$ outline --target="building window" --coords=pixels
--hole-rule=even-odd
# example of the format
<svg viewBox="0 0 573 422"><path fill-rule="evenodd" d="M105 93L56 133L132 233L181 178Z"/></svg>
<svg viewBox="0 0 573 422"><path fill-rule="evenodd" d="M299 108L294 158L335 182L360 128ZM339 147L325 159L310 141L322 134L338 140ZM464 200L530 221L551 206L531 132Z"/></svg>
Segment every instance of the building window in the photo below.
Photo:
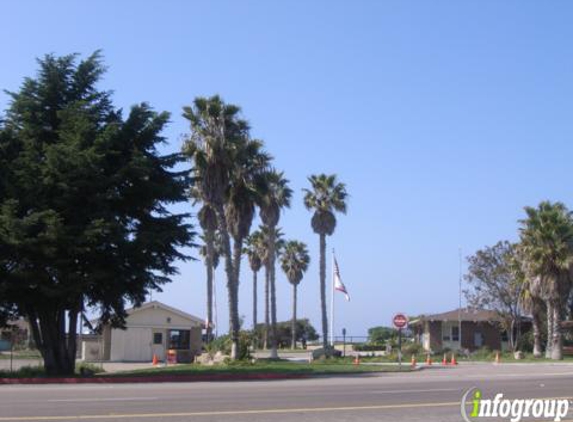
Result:
<svg viewBox="0 0 573 422"><path fill-rule="evenodd" d="M153 344L158 345L164 344L163 343L163 337L162 333L154 333L153 338Z"/></svg>
<svg viewBox="0 0 573 422"><path fill-rule="evenodd" d="M451 337L450 338L450 333L449 331L444 329L442 335L442 340L445 341L450 341Z"/></svg>
<svg viewBox="0 0 573 422"><path fill-rule="evenodd" d="M460 340L459 331L459 327L457 326L452 326L451 329L451 335L452 341L458 341Z"/></svg>
<svg viewBox="0 0 573 422"><path fill-rule="evenodd" d="M505 331L502 331L501 336L501 341L504 342L508 342L509 340L509 338L507 330L503 330Z"/></svg>
<svg viewBox="0 0 573 422"><path fill-rule="evenodd" d="M170 330L169 337L169 348L177 350L190 350L190 330Z"/></svg>

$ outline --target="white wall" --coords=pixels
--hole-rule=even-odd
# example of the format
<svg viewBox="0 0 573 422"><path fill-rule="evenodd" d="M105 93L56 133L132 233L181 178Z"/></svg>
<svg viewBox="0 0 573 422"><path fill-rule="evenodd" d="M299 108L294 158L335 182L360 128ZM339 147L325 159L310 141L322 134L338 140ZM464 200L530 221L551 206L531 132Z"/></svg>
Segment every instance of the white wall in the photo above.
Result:
<svg viewBox="0 0 573 422"><path fill-rule="evenodd" d="M198 323L186 318L158 307L154 308L149 308L138 310L127 317L126 327L151 327L158 328L187 329L191 327L201 325ZM167 322L169 318L171 322Z"/></svg>
<svg viewBox="0 0 573 422"><path fill-rule="evenodd" d="M110 361L128 361L151 362L152 358L151 344L152 344L152 328L138 328L132 327L126 330L113 329L111 335L111 348Z"/></svg>

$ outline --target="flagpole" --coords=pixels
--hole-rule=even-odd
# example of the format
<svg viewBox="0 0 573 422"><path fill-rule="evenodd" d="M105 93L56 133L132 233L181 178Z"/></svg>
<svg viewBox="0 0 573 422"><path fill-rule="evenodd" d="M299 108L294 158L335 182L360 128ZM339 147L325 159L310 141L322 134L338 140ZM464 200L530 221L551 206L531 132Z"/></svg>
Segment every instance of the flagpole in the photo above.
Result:
<svg viewBox="0 0 573 422"><path fill-rule="evenodd" d="M331 276L332 274L331 287L331 309L330 340L331 346L335 347L334 346L334 310L335 294L334 296L335 290L334 288L335 284L335 272L334 261L335 257L334 253L334 249L333 247L332 254L332 271Z"/></svg>

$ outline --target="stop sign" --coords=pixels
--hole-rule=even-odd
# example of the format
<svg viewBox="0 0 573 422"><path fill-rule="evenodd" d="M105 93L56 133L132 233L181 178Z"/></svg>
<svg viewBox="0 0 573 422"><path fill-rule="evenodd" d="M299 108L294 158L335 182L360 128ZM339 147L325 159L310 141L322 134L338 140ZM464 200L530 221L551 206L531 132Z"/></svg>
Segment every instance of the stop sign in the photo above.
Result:
<svg viewBox="0 0 573 422"><path fill-rule="evenodd" d="M398 329L402 329L406 327L408 323L408 319L406 315L399 313L395 315L393 319L393 323L394 327Z"/></svg>

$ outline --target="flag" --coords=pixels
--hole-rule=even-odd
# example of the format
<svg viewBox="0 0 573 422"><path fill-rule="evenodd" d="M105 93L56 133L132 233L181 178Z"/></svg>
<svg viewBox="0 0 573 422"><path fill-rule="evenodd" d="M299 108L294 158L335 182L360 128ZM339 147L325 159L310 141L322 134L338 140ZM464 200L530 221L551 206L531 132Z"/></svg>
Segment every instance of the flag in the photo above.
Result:
<svg viewBox="0 0 573 422"><path fill-rule="evenodd" d="M345 286L342 282L341 280L339 268L335 257L334 260L334 288L335 290L343 293L344 294L347 301L350 301L350 297L347 291Z"/></svg>

